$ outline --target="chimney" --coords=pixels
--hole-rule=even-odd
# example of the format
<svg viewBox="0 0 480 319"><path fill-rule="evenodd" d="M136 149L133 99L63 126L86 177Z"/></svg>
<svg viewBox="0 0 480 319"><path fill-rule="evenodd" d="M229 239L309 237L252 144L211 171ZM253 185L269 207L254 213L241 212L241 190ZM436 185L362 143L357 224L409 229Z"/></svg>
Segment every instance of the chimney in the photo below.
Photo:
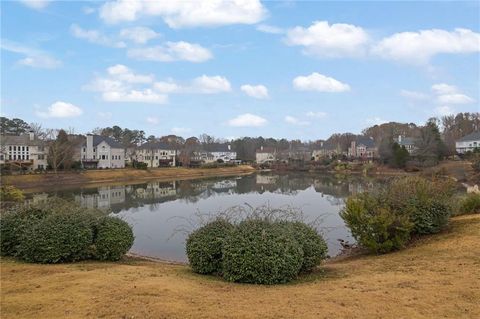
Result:
<svg viewBox="0 0 480 319"><path fill-rule="evenodd" d="M401 143L402 141L402 135L399 135L398 138L398 143Z"/></svg>
<svg viewBox="0 0 480 319"><path fill-rule="evenodd" d="M93 135L91 134L87 134L86 141L87 152L93 152Z"/></svg>
<svg viewBox="0 0 480 319"><path fill-rule="evenodd" d="M263 150L263 146L262 145L260 149L261 149L262 152Z"/></svg>
<svg viewBox="0 0 480 319"><path fill-rule="evenodd" d="M29 137L30 141L33 141L35 137L35 135L33 131L29 131Z"/></svg>
<svg viewBox="0 0 480 319"><path fill-rule="evenodd" d="M324 143L322 140L320 143L321 148L322 146L323 148Z"/></svg>
<svg viewBox="0 0 480 319"><path fill-rule="evenodd" d="M230 152L231 148L231 145L229 143L228 145L228 149Z"/></svg>

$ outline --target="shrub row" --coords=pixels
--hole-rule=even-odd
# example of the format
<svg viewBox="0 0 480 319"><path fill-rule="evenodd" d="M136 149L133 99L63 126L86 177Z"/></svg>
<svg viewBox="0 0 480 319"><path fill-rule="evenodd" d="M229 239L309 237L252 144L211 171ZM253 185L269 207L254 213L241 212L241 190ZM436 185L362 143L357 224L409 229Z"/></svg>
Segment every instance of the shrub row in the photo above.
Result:
<svg viewBox="0 0 480 319"><path fill-rule="evenodd" d="M432 181L419 177L405 177L394 180L383 190L371 193L364 193L349 197L343 210L340 214L351 231L354 237L360 245L376 253L384 253L404 247L409 240L412 234L430 234L439 232L446 226L452 213L451 203L455 185L449 181L442 181L438 180Z"/></svg>
<svg viewBox="0 0 480 319"><path fill-rule="evenodd" d="M28 206L22 206L5 213L0 220L0 247L2 256L14 256L29 262L44 263L53 263L70 262L88 259L109 260L113 261L118 260L131 248L134 239L132 229L126 222L114 217L109 217L98 211L87 210L73 203L53 198L46 203Z"/></svg>
<svg viewBox="0 0 480 319"><path fill-rule="evenodd" d="M302 271L309 271L319 265L322 260L326 258L327 247L325 242L315 229L301 222L281 221L275 221L259 218L245 220L236 225L220 219L213 221L191 233L187 240L186 249L188 258L193 271L203 274L218 274L228 281L261 284L272 284L288 282L293 279Z"/></svg>

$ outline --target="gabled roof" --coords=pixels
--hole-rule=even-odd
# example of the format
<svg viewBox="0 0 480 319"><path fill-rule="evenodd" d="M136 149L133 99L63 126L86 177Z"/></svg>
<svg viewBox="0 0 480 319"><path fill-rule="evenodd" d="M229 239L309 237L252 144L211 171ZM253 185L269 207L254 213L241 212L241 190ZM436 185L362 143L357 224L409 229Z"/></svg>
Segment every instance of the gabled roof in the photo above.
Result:
<svg viewBox="0 0 480 319"><path fill-rule="evenodd" d="M229 149L229 145L231 144L218 143L214 143L212 144L208 144L204 145L204 147L207 151L212 152L235 152L231 149Z"/></svg>
<svg viewBox="0 0 480 319"><path fill-rule="evenodd" d="M170 150L175 150L177 149L173 146L169 144L161 142L147 142L138 147L138 149L151 149Z"/></svg>
<svg viewBox="0 0 480 319"><path fill-rule="evenodd" d="M478 132L474 132L467 135L458 140L459 141L465 142L468 141L479 141L480 139L480 131L476 131Z"/></svg>
<svg viewBox="0 0 480 319"><path fill-rule="evenodd" d="M368 137L362 136L358 137L357 137L355 141L357 146L361 144L367 147L371 148L375 147L375 144L373 139Z"/></svg>
<svg viewBox="0 0 480 319"><path fill-rule="evenodd" d="M98 146L101 142L105 141L110 147L115 148L125 148L120 143L109 137L97 135L93 135L93 147L94 147ZM86 145L86 140L85 143L83 145L84 148Z"/></svg>
<svg viewBox="0 0 480 319"><path fill-rule="evenodd" d="M0 144L3 145L16 145L35 146L44 145L45 143L44 141L40 140L35 136L33 140L30 140L30 137L28 133L25 133L21 135L0 135Z"/></svg>

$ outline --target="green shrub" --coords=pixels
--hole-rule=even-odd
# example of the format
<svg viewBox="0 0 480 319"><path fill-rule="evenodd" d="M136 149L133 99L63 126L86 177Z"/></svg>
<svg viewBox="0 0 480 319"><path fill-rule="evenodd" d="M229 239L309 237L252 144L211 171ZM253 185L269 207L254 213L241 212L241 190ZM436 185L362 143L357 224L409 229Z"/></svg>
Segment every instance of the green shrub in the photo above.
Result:
<svg viewBox="0 0 480 319"><path fill-rule="evenodd" d="M97 227L94 242L95 249L94 258L101 260L117 261L124 255L126 254L133 244L134 238L132 229L128 223L116 217L104 217L99 223Z"/></svg>
<svg viewBox="0 0 480 319"><path fill-rule="evenodd" d="M419 234L430 234L439 232L447 225L452 212L450 206L440 201L432 200L421 203L412 202L405 207L407 214L414 225L413 232Z"/></svg>
<svg viewBox="0 0 480 319"><path fill-rule="evenodd" d="M89 256L89 250L93 242L92 220L85 215L72 214L52 214L38 220L28 219L24 219L24 223L19 237L19 242L17 248L17 256L26 261L44 263L52 263L67 262L85 259Z"/></svg>
<svg viewBox="0 0 480 319"><path fill-rule="evenodd" d="M0 250L1 256L13 256L16 252L16 248L18 244L18 235L20 231L22 224L22 220L19 216L12 213L7 213L9 214L4 214L0 220Z"/></svg>
<svg viewBox="0 0 480 319"><path fill-rule="evenodd" d="M3 202L22 202L25 198L25 197L22 191L15 187L10 185L2 185L0 188L0 201Z"/></svg>
<svg viewBox="0 0 480 319"><path fill-rule="evenodd" d="M470 193L465 196L460 202L460 207L459 209L461 214L469 214L480 213L480 194Z"/></svg>
<svg viewBox="0 0 480 319"><path fill-rule="evenodd" d="M410 233L413 225L408 216L395 214L379 197L367 193L363 193L348 198L345 206L340 215L350 229L353 236L360 245L376 253L384 253L398 249L403 248L410 238Z"/></svg>
<svg viewBox="0 0 480 319"><path fill-rule="evenodd" d="M327 256L328 248L322 236L312 227L302 222L297 221L295 222L285 222L285 225L291 228L291 230L294 236L301 245L303 252L303 261L301 269L303 271L307 271L311 270L320 264Z"/></svg>
<svg viewBox="0 0 480 319"><path fill-rule="evenodd" d="M194 272L202 274L221 273L222 271L222 248L226 237L233 229L233 225L230 223L222 219L218 219L209 223L193 232L188 236L186 244L186 251L189 262Z"/></svg>
<svg viewBox="0 0 480 319"><path fill-rule="evenodd" d="M300 243L296 240L292 232L279 223L274 222L263 219L250 219L240 223L231 233L226 239L223 246L223 276L227 281L262 284L272 284L288 282L297 276L303 264L303 250Z"/></svg>

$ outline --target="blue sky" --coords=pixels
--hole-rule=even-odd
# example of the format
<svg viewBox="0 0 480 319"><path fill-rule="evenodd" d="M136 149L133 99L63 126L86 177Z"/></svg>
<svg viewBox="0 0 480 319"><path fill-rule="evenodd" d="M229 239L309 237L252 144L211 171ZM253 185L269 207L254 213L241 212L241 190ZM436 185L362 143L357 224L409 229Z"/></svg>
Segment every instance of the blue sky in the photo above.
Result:
<svg viewBox="0 0 480 319"><path fill-rule="evenodd" d="M32 1L1 1L1 115L9 117L17 117L53 128L75 128L76 133L85 133L96 127L117 125L159 136L174 133L187 137L206 133L225 138L255 136L310 140L325 138L336 132L359 132L365 127L388 121L423 123L427 118L458 112L478 112L480 96L480 10L478 2L295 2L289 1L261 2L254 0L197 2L87 1L81 2Z"/></svg>

